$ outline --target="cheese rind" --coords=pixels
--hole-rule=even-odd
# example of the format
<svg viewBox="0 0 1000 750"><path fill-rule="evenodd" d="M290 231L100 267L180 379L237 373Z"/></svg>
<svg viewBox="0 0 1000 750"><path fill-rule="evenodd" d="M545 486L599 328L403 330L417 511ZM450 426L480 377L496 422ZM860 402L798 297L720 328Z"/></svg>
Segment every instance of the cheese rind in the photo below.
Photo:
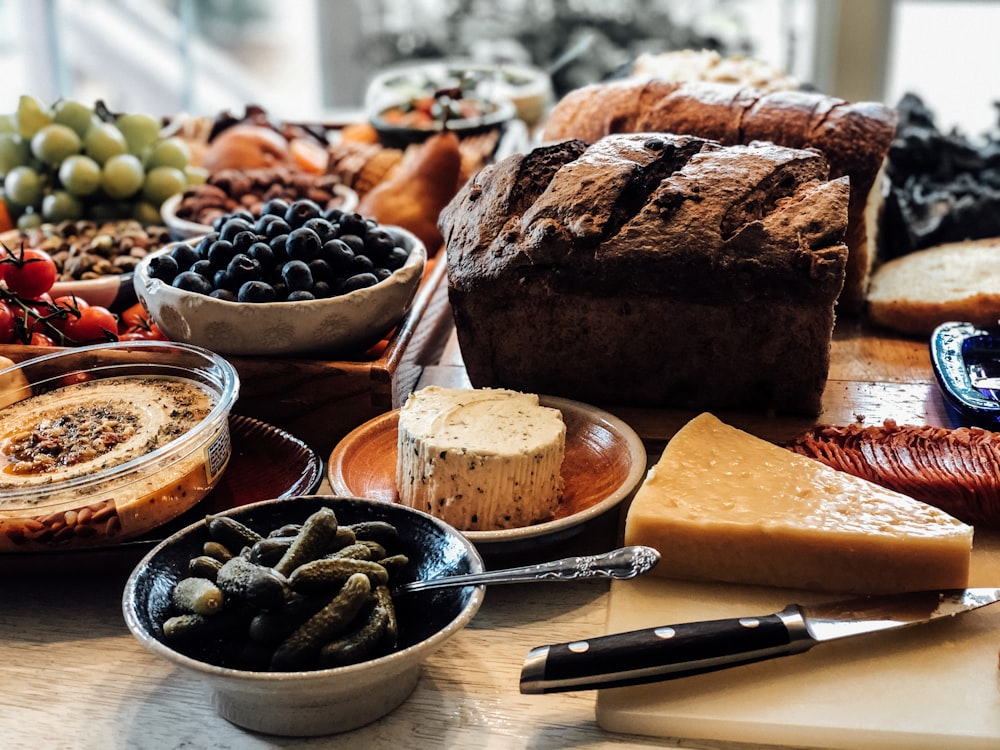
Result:
<svg viewBox="0 0 1000 750"><path fill-rule="evenodd" d="M451 389L429 386L411 395L400 411L397 468L397 488L401 503L425 511L462 530L494 530L524 526L553 517L562 497L563 481L560 472L565 450L565 426L559 410L541 406L536 395L501 389Z"/></svg>
<svg viewBox="0 0 1000 750"><path fill-rule="evenodd" d="M676 578L733 582L826 591L874 593L967 586L973 529L938 509L784 449L725 424L710 414L701 414L684 427L674 436L634 497L626 518L625 543L653 546L661 552L661 562L653 573Z"/></svg>

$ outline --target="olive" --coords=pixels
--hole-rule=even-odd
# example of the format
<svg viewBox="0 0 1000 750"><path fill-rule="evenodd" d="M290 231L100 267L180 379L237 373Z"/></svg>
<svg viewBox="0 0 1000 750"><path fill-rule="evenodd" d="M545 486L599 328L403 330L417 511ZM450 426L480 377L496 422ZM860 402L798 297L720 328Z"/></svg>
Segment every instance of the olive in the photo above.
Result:
<svg viewBox="0 0 1000 750"><path fill-rule="evenodd" d="M237 252L232 242L225 240L219 239L208 248L206 258L214 268L225 268Z"/></svg>
<svg viewBox="0 0 1000 750"><path fill-rule="evenodd" d="M322 246L321 238L313 230L303 227L292 230L287 239L286 250L289 258L307 262L318 257Z"/></svg>
<svg viewBox="0 0 1000 750"><path fill-rule="evenodd" d="M301 227L313 230L319 236L322 243L334 237L334 228L328 220L318 217L306 221Z"/></svg>
<svg viewBox="0 0 1000 750"><path fill-rule="evenodd" d="M355 255L353 259L351 260L346 274L348 276L361 273L370 272L374 269L375 265L371 259L365 255Z"/></svg>
<svg viewBox="0 0 1000 750"><path fill-rule="evenodd" d="M305 290L295 290L290 292L286 299L289 302L313 300L317 298L312 292Z"/></svg>
<svg viewBox="0 0 1000 750"><path fill-rule="evenodd" d="M393 270L400 268L405 264L409 256L408 251L401 247L394 247L388 254L383 261L386 268Z"/></svg>
<svg viewBox="0 0 1000 750"><path fill-rule="evenodd" d="M289 203L283 199L279 198L272 198L265 202L261 208L261 213L264 215L274 215L283 218L289 207Z"/></svg>
<svg viewBox="0 0 1000 750"><path fill-rule="evenodd" d="M309 261L308 266L315 284L318 281L330 281L334 276L333 270L325 259L319 258Z"/></svg>
<svg viewBox="0 0 1000 750"><path fill-rule="evenodd" d="M237 289L239 285L235 283L233 277L227 269L218 269L215 273L212 279L212 284L215 290L222 289L233 291Z"/></svg>
<svg viewBox="0 0 1000 750"><path fill-rule="evenodd" d="M176 288L201 294L210 294L212 290L212 286L209 280L200 274L192 271L184 271L179 274L173 279L172 284Z"/></svg>
<svg viewBox="0 0 1000 750"><path fill-rule="evenodd" d="M179 268L187 269L197 261L200 257L196 249L187 243L178 243L170 250L170 254L176 261Z"/></svg>
<svg viewBox="0 0 1000 750"><path fill-rule="evenodd" d="M344 213L339 221L341 237L345 234L354 234L360 236L364 235L368 228L366 217L356 213Z"/></svg>
<svg viewBox="0 0 1000 750"><path fill-rule="evenodd" d="M324 244L322 248L320 257L326 261L333 270L341 272L346 271L351 261L354 257L354 251L346 243L339 239L333 239Z"/></svg>
<svg viewBox="0 0 1000 750"><path fill-rule="evenodd" d="M295 228L300 227L311 219L321 217L322 213L321 207L314 201L307 199L301 199L295 201L290 205L285 213L284 218L291 228Z"/></svg>
<svg viewBox="0 0 1000 750"><path fill-rule="evenodd" d="M361 235L355 234L343 234L338 238L350 247L355 254L361 254L365 253L364 241Z"/></svg>
<svg viewBox="0 0 1000 750"><path fill-rule="evenodd" d="M378 279L372 272L363 272L351 276L344 280L343 285L340 290L340 294L346 294L354 291L372 286L378 283Z"/></svg>
<svg viewBox="0 0 1000 750"><path fill-rule="evenodd" d="M202 259L192 264L188 270L188 271L196 273L209 280L214 276L214 271L216 270L208 260Z"/></svg>
<svg viewBox="0 0 1000 750"><path fill-rule="evenodd" d="M383 229L375 229L367 232L363 238L365 253L375 261L380 262L386 258L396 245L394 238L390 233Z"/></svg>
<svg viewBox="0 0 1000 750"><path fill-rule="evenodd" d="M258 280L261 278L261 266L260 262L242 253L238 253L232 258L226 270L238 287L247 281Z"/></svg>
<svg viewBox="0 0 1000 750"><path fill-rule="evenodd" d="M220 239L233 242L235 237L241 232L247 231L252 232L254 227L251 222L240 218L228 218L221 226L219 230Z"/></svg>
<svg viewBox="0 0 1000 750"><path fill-rule="evenodd" d="M238 301L245 302L259 303L276 301L277 297L276 291L274 287L268 284L258 280L254 280L246 282L240 286L237 296Z"/></svg>
<svg viewBox="0 0 1000 750"><path fill-rule="evenodd" d="M239 300L236 293L229 289L221 288L216 288L208 296L225 301L235 302Z"/></svg>
<svg viewBox="0 0 1000 750"><path fill-rule="evenodd" d="M276 221L283 221L280 217L273 214L262 214L253 225L253 231L259 235L265 235L268 226Z"/></svg>
<svg viewBox="0 0 1000 750"><path fill-rule="evenodd" d="M264 235L269 242L279 235L287 235L291 230L291 228L283 218L276 218L276 220L269 222L265 228Z"/></svg>
<svg viewBox="0 0 1000 750"><path fill-rule="evenodd" d="M339 206L334 206L326 209L323 213L323 217L333 224L339 224L345 212Z"/></svg>
<svg viewBox="0 0 1000 750"><path fill-rule="evenodd" d="M282 267L281 276L285 283L290 293L295 291L308 290L313 286L313 277L309 267L306 263L300 260L290 260Z"/></svg>
<svg viewBox="0 0 1000 750"><path fill-rule="evenodd" d="M201 238L197 244L196 249L200 258L207 258L208 250L214 242L218 240L219 236L218 232L210 232L210 233Z"/></svg>
<svg viewBox="0 0 1000 750"><path fill-rule="evenodd" d="M258 261L264 274L269 271L275 266L275 253L269 244L260 241L251 245L246 251L246 255Z"/></svg>
<svg viewBox="0 0 1000 750"><path fill-rule="evenodd" d="M149 262L148 269L150 277L170 283L180 270L176 260L171 254L165 254L152 257Z"/></svg>
<svg viewBox="0 0 1000 750"><path fill-rule="evenodd" d="M238 253L244 253L253 244L259 240L258 235L252 230L241 231L232 239L232 243Z"/></svg>

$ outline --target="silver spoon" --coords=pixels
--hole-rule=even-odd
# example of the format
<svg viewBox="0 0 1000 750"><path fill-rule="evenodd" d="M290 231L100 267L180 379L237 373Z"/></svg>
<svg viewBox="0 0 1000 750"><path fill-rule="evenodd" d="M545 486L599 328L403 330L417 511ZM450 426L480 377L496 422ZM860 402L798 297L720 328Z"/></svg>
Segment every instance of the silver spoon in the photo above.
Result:
<svg viewBox="0 0 1000 750"><path fill-rule="evenodd" d="M629 546L598 555L571 557L545 563L478 573L450 576L402 584L394 589L393 594L401 594L437 588L475 585L502 584L542 581L565 581L589 578L604 578L627 579L636 577L650 570L658 563L660 556L657 550L642 546Z"/></svg>

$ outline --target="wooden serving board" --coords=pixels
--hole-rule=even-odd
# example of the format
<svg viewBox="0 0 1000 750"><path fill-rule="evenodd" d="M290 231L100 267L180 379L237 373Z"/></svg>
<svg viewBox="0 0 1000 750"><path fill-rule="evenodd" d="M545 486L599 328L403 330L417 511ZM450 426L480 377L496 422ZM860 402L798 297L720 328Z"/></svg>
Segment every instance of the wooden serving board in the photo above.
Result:
<svg viewBox="0 0 1000 750"><path fill-rule="evenodd" d="M687 678L634 687L600 690L597 701L597 721L608 731L694 740L732 741L777 746L922 750L1000 748L1000 603L973 612L921 626L822 644L803 654ZM815 593L720 584L682 582L648 576L640 580L612 582L607 627L609 633L673 623L776 612L791 602L808 604L819 600ZM1000 532L976 534L971 585L992 586L1000 585Z"/></svg>

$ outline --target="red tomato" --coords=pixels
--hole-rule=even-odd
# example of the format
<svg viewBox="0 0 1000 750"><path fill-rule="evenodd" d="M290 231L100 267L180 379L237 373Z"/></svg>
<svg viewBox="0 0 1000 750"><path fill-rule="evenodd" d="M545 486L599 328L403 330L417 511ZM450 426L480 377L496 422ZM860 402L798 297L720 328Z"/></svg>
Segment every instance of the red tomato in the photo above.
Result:
<svg viewBox="0 0 1000 750"><path fill-rule="evenodd" d="M34 346L55 346L55 341L48 335L36 331L31 334L30 344Z"/></svg>
<svg viewBox="0 0 1000 750"><path fill-rule="evenodd" d="M67 322L78 317L82 310L86 309L89 305L86 300L81 299L74 296L61 296L53 300L52 305L58 309L68 311L62 315L55 315L51 317L49 322L59 331L64 332ZM58 312L58 310L51 310L52 314Z"/></svg>
<svg viewBox="0 0 1000 750"><path fill-rule="evenodd" d="M98 343L118 340L118 329L117 318L105 308L98 306L89 306L80 311L80 318L72 316L64 322L63 331L67 338L78 344L91 343Z"/></svg>
<svg viewBox="0 0 1000 750"><path fill-rule="evenodd" d="M149 316L141 302L138 302L126 309L120 313L120 324L123 329L127 330L132 328L143 327L150 324Z"/></svg>
<svg viewBox="0 0 1000 750"><path fill-rule="evenodd" d="M0 302L0 343L6 344L13 343L15 339L16 312L10 307L6 303Z"/></svg>
<svg viewBox="0 0 1000 750"><path fill-rule="evenodd" d="M4 263L4 279L9 290L22 298L34 299L50 290L57 277L57 269L51 257L44 251L32 248L22 249L20 255L12 253Z"/></svg>

